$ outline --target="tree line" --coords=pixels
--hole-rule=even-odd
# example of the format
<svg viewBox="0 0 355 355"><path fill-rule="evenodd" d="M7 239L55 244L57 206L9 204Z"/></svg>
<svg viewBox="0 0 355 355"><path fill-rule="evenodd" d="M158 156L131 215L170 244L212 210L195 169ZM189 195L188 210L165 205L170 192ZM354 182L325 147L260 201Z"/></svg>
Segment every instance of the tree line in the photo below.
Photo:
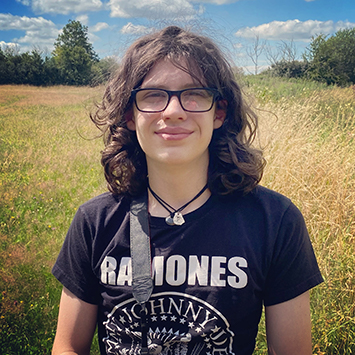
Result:
<svg viewBox="0 0 355 355"><path fill-rule="evenodd" d="M99 59L88 39L88 27L83 25L78 21L69 20L55 41L53 52L49 55L43 55L40 50L35 49L30 52L20 53L16 48L8 47L0 50L0 84L27 84L39 86L54 85L96 85L105 82L118 65L114 58ZM263 51L271 65L266 71L269 75L291 78L302 78L343 86L355 84L355 28L340 30L330 37L322 34L313 37L307 50L303 55L301 60L296 60L296 51L293 43L282 42L278 50L273 52L268 46L257 37L252 47L248 48L247 54L255 65L255 75L258 71L258 60Z"/></svg>
<svg viewBox="0 0 355 355"><path fill-rule="evenodd" d="M3 50L0 46L0 84L26 84L38 86L57 85L96 85L105 82L109 77L112 71L116 69L118 65L114 58L109 58L99 59L88 39L88 27L83 25L78 21L69 20L68 24L64 27L61 34L59 34L54 44L54 49L51 55L44 55L39 49L34 49L30 52L20 53L17 48L8 46Z"/></svg>
<svg viewBox="0 0 355 355"><path fill-rule="evenodd" d="M271 65L267 72L272 75L290 78L302 78L317 81L331 85L346 86L355 84L355 28L340 30L330 37L323 34L313 37L308 48L302 57L302 60L296 60L293 46L284 43L284 54L281 59L272 61L271 55Z"/></svg>

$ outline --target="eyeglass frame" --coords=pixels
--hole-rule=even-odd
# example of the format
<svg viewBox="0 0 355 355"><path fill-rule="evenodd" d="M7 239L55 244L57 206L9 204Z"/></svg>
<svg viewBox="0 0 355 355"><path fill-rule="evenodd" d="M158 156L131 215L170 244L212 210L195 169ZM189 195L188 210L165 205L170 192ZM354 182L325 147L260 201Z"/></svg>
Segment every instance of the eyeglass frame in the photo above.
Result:
<svg viewBox="0 0 355 355"><path fill-rule="evenodd" d="M146 113L156 113L163 112L168 106L170 102L172 97L175 96L178 98L180 105L185 112L200 113L207 112L211 110L215 102L221 100L221 95L218 90L214 88L204 87L197 87L189 88L181 90L169 90L157 88L152 88L146 87L148 88L139 88L131 90L131 99L133 100L138 111ZM191 90L197 90L201 90L201 89L209 91L213 94L211 106L208 110L202 110L194 111L185 109L181 101L181 94L186 91ZM148 111L139 109L136 98L137 93L141 91L147 91L150 90L154 90L166 92L168 95L168 100L165 107L160 110Z"/></svg>

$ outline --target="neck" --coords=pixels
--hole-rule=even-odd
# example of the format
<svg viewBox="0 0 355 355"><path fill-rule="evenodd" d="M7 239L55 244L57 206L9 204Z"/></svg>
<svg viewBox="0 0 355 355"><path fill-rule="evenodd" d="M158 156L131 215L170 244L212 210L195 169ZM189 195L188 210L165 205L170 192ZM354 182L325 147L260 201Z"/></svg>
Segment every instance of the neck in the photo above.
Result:
<svg viewBox="0 0 355 355"><path fill-rule="evenodd" d="M165 201L175 209L179 208L195 197L197 193L203 189L207 182L207 167L198 169L196 169L196 166L190 169L179 167L160 169L149 169L148 165L149 184L151 188L159 197ZM155 199L153 195L149 192L149 211L153 216L164 217L168 214L167 210ZM210 195L210 191L207 189L195 200L185 208L182 212L184 214L188 213L200 207L206 202Z"/></svg>

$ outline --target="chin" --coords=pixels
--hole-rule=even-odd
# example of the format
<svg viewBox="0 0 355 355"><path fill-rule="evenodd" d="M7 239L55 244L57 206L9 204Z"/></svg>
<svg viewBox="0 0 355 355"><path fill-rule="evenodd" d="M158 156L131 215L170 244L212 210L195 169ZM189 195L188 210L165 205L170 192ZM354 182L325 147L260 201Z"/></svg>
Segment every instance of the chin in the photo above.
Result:
<svg viewBox="0 0 355 355"><path fill-rule="evenodd" d="M194 164L195 168L209 163L209 155L207 150L200 152L196 150L190 149L186 150L180 149L161 149L160 151L150 155L146 154L148 166L150 163L155 164L170 166L178 166Z"/></svg>

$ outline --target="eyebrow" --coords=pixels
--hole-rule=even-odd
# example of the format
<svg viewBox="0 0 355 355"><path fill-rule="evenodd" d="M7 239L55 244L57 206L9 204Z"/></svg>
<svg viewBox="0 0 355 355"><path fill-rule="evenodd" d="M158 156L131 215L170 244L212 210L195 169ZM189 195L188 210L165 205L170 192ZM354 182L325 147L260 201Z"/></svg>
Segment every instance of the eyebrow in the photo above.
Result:
<svg viewBox="0 0 355 355"><path fill-rule="evenodd" d="M169 90L169 88L167 86L163 85L154 85L144 86L144 84L143 84L139 87L142 89L147 89L145 88L152 89L158 89ZM187 85L186 85L179 89L178 91L181 90L193 88L201 88L205 87L200 85L202 84L198 83L192 83Z"/></svg>

